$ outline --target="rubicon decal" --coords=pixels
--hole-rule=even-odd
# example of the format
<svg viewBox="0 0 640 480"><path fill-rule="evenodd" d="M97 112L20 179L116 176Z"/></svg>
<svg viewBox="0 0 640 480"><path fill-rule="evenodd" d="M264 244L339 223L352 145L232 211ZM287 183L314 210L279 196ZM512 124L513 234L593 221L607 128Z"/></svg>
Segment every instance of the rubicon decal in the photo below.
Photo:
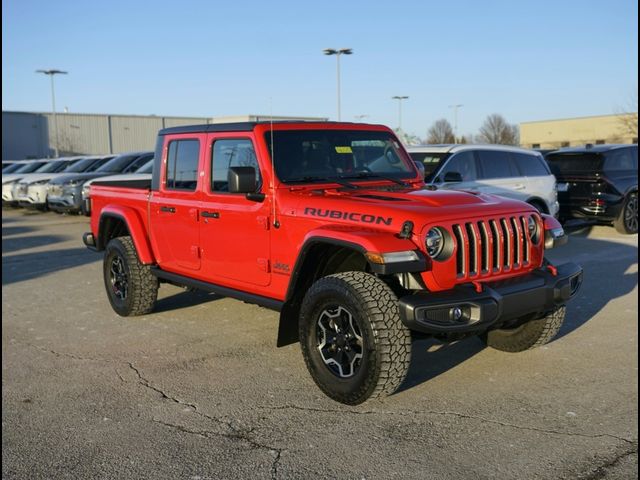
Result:
<svg viewBox="0 0 640 480"><path fill-rule="evenodd" d="M306 207L304 211L305 215L324 218L339 219L365 223L391 225L393 220L392 217L385 217L368 214L364 214L356 212L341 211L337 210L321 209Z"/></svg>

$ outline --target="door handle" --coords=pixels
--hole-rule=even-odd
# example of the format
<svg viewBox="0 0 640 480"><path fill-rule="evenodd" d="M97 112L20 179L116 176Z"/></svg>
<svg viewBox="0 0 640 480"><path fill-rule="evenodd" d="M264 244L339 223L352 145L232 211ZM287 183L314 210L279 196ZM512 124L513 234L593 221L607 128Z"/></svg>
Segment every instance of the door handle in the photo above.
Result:
<svg viewBox="0 0 640 480"><path fill-rule="evenodd" d="M514 187L515 190L525 190L526 188L527 187L523 184L516 184Z"/></svg>
<svg viewBox="0 0 640 480"><path fill-rule="evenodd" d="M214 212L202 211L201 214L202 217L208 218L212 218L216 219L220 218L220 216L219 212Z"/></svg>
<svg viewBox="0 0 640 480"><path fill-rule="evenodd" d="M160 209L161 212L171 213L175 213L176 209L173 207L165 206L161 206Z"/></svg>

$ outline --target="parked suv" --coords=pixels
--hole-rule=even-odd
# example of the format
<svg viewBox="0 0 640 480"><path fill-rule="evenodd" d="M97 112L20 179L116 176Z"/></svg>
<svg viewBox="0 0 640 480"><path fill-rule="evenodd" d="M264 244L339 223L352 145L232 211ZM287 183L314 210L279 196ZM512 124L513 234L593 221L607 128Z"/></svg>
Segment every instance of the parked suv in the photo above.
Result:
<svg viewBox="0 0 640 480"><path fill-rule="evenodd" d="M557 200L556 181L540 153L520 148L494 145L428 145L407 148L413 160L423 164L425 168L425 182L443 189L462 190L479 193L489 193L524 201L534 206L540 212L556 216L559 208Z"/></svg>
<svg viewBox="0 0 640 480"><path fill-rule="evenodd" d="M546 159L558 181L558 195L560 203L560 217L564 219L571 217L584 218L607 224L613 224L620 233L633 234L638 232L638 145L603 145L562 149L548 155Z"/></svg>

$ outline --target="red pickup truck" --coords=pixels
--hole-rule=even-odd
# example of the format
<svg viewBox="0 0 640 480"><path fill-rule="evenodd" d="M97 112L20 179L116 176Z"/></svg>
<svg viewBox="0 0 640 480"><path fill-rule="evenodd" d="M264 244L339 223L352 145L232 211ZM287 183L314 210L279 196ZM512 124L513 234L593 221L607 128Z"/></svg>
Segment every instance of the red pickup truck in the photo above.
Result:
<svg viewBox="0 0 640 480"><path fill-rule="evenodd" d="M393 393L404 380L409 365L412 336L431 335L447 341L478 334L489 346L514 353L551 341L563 323L566 301L576 293L582 281L582 269L575 264L551 265L544 259L544 250L567 240L559 223L525 203L489 195L435 190L424 185L422 175L392 131L384 126L347 123L276 122L197 125L164 129L159 132L151 181L95 182L91 187L92 210L91 229L82 239L89 248L104 251L104 281L110 305L121 316L149 314L153 309L161 282L210 291L280 311L278 346L299 341L306 365L316 384L333 400L356 405L371 397Z"/></svg>

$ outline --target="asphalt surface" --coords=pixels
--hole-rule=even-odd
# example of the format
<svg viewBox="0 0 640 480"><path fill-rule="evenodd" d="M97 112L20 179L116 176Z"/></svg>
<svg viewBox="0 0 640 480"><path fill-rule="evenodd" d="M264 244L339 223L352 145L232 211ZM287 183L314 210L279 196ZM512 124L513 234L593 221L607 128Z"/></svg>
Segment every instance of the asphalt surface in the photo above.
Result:
<svg viewBox="0 0 640 480"><path fill-rule="evenodd" d="M102 283L101 256L82 247L81 234L88 230L86 218L2 209L2 478L163 478L196 480L226 478L350 478L483 479L542 478L625 479L638 477L638 347L637 236L621 236L611 228L599 227L574 232L568 245L550 253L551 261L575 260L585 267L585 282L578 298L569 305L567 319L558 338L543 348L515 355L487 349L475 337L449 345L425 339L414 343L409 379L398 394L350 408L323 396L306 372L298 345L276 349L277 313L240 302L163 285L156 313L140 318L120 318L110 309Z"/></svg>

